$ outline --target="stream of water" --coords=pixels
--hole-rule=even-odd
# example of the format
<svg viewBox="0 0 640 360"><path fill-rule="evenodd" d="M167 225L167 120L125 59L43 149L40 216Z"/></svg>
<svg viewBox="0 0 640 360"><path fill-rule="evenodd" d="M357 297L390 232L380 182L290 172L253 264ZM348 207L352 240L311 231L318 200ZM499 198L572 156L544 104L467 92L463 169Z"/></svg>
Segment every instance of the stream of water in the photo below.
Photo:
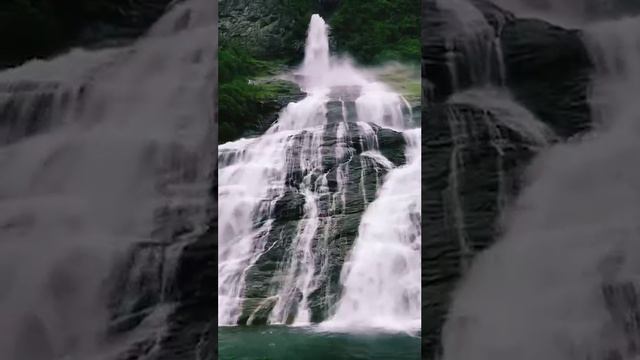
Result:
<svg viewBox="0 0 640 360"><path fill-rule="evenodd" d="M419 335L420 327L420 127L413 123L411 105L400 95L366 71L359 69L347 59L332 57L329 51L328 26L320 16L313 15L310 22L303 64L293 72L306 97L282 110L277 121L261 136L236 140L219 146L219 204L218 305L221 357L253 359L262 352L276 354L274 359L293 359L291 349L300 349L309 359L334 352L336 359L382 359L387 345L397 350L397 359L418 359L420 351ZM257 339L258 334L263 334L255 347L238 347L239 339ZM388 139L395 139L401 146L390 145ZM248 328L229 328L236 325L254 325ZM401 351L396 347L403 343L407 346Z"/></svg>

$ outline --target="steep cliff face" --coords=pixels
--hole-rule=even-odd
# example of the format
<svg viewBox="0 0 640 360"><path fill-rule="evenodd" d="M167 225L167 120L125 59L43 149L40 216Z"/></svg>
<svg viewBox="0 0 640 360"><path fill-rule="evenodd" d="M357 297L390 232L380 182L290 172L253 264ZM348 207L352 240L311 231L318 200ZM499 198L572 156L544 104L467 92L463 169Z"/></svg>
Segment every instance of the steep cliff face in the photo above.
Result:
<svg viewBox="0 0 640 360"><path fill-rule="evenodd" d="M476 254L493 244L501 232L500 214L508 208L526 179L524 170L537 152L560 139L565 139L589 129L591 125L590 107L587 101L592 66L579 31L565 29L539 20L521 19L486 0L459 0L445 1L425 0L423 4L423 52L422 56L424 117L423 164L423 230L426 235L423 245L423 317L429 319L423 334L427 359L436 359L441 352L440 333L454 289Z"/></svg>
<svg viewBox="0 0 640 360"><path fill-rule="evenodd" d="M425 2L426 16L423 25L423 71L432 87L430 96L432 101L443 102L452 94L468 88L485 85L506 86L518 102L524 105L563 136L584 130L589 121L589 107L587 101L588 86L592 66L579 31L564 29L540 20L528 19L516 19L513 15L484 0L455 0L444 6L434 0Z"/></svg>

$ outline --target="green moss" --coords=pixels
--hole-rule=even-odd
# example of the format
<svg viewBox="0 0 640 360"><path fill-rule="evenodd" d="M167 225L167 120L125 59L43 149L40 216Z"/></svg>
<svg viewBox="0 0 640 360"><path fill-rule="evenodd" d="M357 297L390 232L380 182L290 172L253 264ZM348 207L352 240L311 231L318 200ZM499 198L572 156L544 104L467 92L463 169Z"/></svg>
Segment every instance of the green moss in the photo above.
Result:
<svg viewBox="0 0 640 360"><path fill-rule="evenodd" d="M339 8L330 21L333 36L340 51L349 53L361 63L370 64L376 64L391 60L410 62L418 62L421 54L420 39L420 24L421 2L417 0L371 0L367 1L353 0L343 0Z"/></svg>
<svg viewBox="0 0 640 360"><path fill-rule="evenodd" d="M219 125L219 142L222 143L237 139L249 131L254 130L263 125L265 114L277 112L279 106L272 103L280 97L295 94L298 89L289 82L271 79L271 76L280 72L284 66L281 61L268 61L256 59L240 46L228 44L223 44L219 50L219 90L218 103Z"/></svg>
<svg viewBox="0 0 640 360"><path fill-rule="evenodd" d="M219 79L220 83L227 83L239 78L245 78L276 73L280 63L276 61L269 61L259 60L255 58L241 45L233 43L222 43L219 48L218 55L218 59Z"/></svg>

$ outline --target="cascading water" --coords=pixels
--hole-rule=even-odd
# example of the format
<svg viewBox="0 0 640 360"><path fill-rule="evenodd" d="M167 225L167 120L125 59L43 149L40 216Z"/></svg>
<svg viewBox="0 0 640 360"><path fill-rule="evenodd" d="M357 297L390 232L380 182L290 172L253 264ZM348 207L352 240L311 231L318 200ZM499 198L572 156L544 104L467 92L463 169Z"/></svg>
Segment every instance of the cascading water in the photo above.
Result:
<svg viewBox="0 0 640 360"><path fill-rule="evenodd" d="M477 8L467 0L437 0L435 2L440 12L449 17L446 30L444 28L447 63L448 70L451 78L451 82L454 92L462 86L468 84L478 85L491 83L504 84L506 76L501 54L502 50L500 37Z"/></svg>
<svg viewBox="0 0 640 360"><path fill-rule="evenodd" d="M309 26L304 62L294 74L307 97L286 107L277 120L262 136L230 142L219 146L219 206L218 301L219 325L253 324L258 323L304 325L321 322L330 317L349 327L358 327L415 330L420 326L420 269L419 196L419 130L407 130L403 138L401 131L411 127L411 109L406 100L372 78L367 72L355 68L348 60L332 58L329 53L328 27L320 16L313 15ZM348 314L354 321L342 318L349 310L351 298L364 305L361 311L382 311L380 318L367 318L364 313ZM366 225L391 214L399 219L395 227L374 229ZM370 261L368 254L379 247L397 254ZM407 146L406 155L389 148L388 139L398 139ZM380 277L375 285L358 275L363 272ZM346 255L350 258L348 268L342 278L338 277ZM385 299L373 299L368 295L393 293ZM355 226L366 207L360 230ZM355 230L360 233L351 250ZM403 200L391 209L392 199ZM384 241L377 241L376 236L385 235ZM384 266L374 273L373 267Z"/></svg>
<svg viewBox="0 0 640 360"><path fill-rule="evenodd" d="M512 190L514 153L540 149L556 139L554 132L528 109L518 102L507 84L505 64L502 53L501 31L509 21L509 15L493 11L489 16L485 14L487 3L483 1L465 0L429 0L428 4L430 11L426 20L431 34L426 38L427 46L426 56L428 65L426 77L434 80L427 96L432 98L426 105L442 110L443 115L429 123L429 141L439 142L439 137L449 138L451 142L449 148L441 152L434 148L430 161L434 166L448 169L447 184L437 191L434 187L435 205L441 207L438 211L443 215L433 227L442 226L445 235L439 234L432 244L447 238L453 240L452 248L457 252L458 274L464 274L475 253L486 245L489 233L498 226L483 223L484 217L491 213L496 213L508 205ZM481 210L474 193L489 188L495 189L495 206L484 203ZM447 154L440 157L439 153Z"/></svg>
<svg viewBox="0 0 640 360"><path fill-rule="evenodd" d="M421 151L420 128L405 132L408 145L406 150L407 164L391 171L387 176L377 198L367 209L361 221L355 245L343 269L342 280L344 290L334 315L321 326L325 329L338 330L344 329L355 330L376 328L411 332L420 330L421 322L421 285L420 281L421 233L420 191Z"/></svg>
<svg viewBox="0 0 640 360"><path fill-rule="evenodd" d="M140 40L130 47L92 51L77 50L48 61L37 60L0 73L0 262L0 334L0 349L3 359L16 360L85 359L113 359L139 341L151 341L150 352L158 351L171 307L168 288L182 247L197 237L206 225L207 194L213 174L215 139L213 135L213 77L216 42L210 36L215 30L215 5L208 1L193 0L176 5ZM131 336L118 335L118 329L134 318L139 319ZM125 273L116 292L104 288L117 273Z"/></svg>
<svg viewBox="0 0 640 360"><path fill-rule="evenodd" d="M579 359L638 359L640 344L638 295L640 273L638 216L640 212L640 173L632 166L639 150L639 109L634 95L640 92L640 36L640 18L634 17L585 25L585 41L596 66L593 76L594 90L590 100L596 123L590 134L554 146L539 155L531 170L529 183L515 203L503 238L489 250L478 257L456 295L444 331L444 358L448 360L485 359L543 359L556 360Z"/></svg>

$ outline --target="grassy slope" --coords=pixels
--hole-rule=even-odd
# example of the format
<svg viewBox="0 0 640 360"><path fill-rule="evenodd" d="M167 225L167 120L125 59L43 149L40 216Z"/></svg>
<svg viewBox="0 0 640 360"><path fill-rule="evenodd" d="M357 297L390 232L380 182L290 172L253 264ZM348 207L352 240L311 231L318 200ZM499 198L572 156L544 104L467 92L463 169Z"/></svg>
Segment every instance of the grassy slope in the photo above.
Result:
<svg viewBox="0 0 640 360"><path fill-rule="evenodd" d="M269 61L255 59L241 47L226 44L222 44L218 52L219 90L218 102L219 110L219 144L239 138L247 131L253 129L263 114L263 104L281 95L291 93L291 88L276 81L254 81L253 79L263 76L273 75L280 71L284 66L281 62L273 60Z"/></svg>

